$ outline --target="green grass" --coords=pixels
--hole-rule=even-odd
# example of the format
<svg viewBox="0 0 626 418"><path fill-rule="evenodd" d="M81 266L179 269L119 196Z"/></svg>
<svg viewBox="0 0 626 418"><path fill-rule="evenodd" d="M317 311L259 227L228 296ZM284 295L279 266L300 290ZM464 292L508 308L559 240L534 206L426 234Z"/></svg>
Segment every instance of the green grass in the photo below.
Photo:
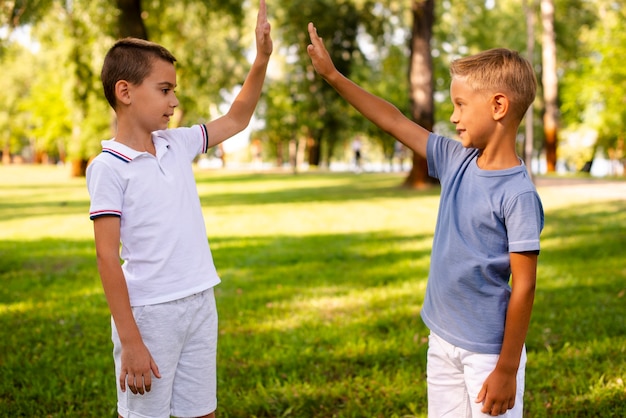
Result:
<svg viewBox="0 0 626 418"><path fill-rule="evenodd" d="M425 289L439 190L411 191L399 188L403 176L398 174L257 174L208 171L197 174L209 238L222 283L216 289L220 321L218 387L219 417L425 417L426 408L425 362L428 332L418 316ZM84 179L69 179L66 170L55 167L0 167L0 417L114 417L115 397L108 310L96 271L91 224ZM626 201L554 187L540 189L546 211L536 300L528 341L526 412L527 417L618 417L626 415Z"/></svg>

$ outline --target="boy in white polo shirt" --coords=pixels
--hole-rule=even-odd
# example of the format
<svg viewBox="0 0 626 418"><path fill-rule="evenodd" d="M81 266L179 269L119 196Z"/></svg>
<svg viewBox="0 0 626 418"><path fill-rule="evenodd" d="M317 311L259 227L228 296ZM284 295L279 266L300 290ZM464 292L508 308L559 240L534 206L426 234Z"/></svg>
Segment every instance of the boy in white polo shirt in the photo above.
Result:
<svg viewBox="0 0 626 418"><path fill-rule="evenodd" d="M217 315L212 287L220 281L213 263L192 168L193 158L242 130L248 125L261 93L267 67L273 48L264 0L260 0L256 29L256 58L238 96L227 114L207 124L167 130L169 120L179 103L174 92L176 84L175 58L162 46L143 40L128 38L118 41L107 54L101 76L106 97L118 116L116 138L102 142L103 150L87 169L87 184L91 198L90 217L93 221L98 267L111 313L118 396L118 414L122 417L213 417L217 406L216 373ZM120 241L122 262L120 266Z"/></svg>

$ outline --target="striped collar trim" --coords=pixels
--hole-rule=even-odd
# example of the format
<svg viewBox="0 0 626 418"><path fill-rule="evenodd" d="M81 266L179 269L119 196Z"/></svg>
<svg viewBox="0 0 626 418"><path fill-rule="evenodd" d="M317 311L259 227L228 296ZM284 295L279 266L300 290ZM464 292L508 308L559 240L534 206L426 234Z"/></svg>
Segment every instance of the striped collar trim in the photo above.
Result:
<svg viewBox="0 0 626 418"><path fill-rule="evenodd" d="M115 141L114 139L102 141L102 152L109 154L115 157L124 162L129 163L140 155L145 153L137 151L125 145Z"/></svg>
<svg viewBox="0 0 626 418"><path fill-rule="evenodd" d="M122 153L110 148L103 148L102 151L104 153L108 153L121 160L128 163L134 159Z"/></svg>

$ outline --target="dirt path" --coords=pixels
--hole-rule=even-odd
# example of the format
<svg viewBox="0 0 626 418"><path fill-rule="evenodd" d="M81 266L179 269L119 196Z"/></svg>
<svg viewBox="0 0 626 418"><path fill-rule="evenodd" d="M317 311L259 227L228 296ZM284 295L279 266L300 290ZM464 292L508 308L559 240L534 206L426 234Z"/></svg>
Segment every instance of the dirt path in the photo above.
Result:
<svg viewBox="0 0 626 418"><path fill-rule="evenodd" d="M550 195L550 200L554 200L556 204L560 198L569 201L577 201L584 202L608 200L626 200L626 181L619 181L596 179L548 178L538 177L535 180L536 186L540 195Z"/></svg>

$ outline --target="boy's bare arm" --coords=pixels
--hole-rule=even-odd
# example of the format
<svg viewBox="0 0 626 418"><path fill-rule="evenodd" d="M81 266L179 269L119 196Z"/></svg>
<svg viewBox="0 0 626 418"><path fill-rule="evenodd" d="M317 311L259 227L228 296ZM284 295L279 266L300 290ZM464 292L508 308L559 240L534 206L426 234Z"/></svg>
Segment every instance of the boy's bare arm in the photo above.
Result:
<svg viewBox="0 0 626 418"><path fill-rule="evenodd" d="M322 39L318 36L317 31L313 23L309 23L308 30L311 42L307 50L316 71L346 100L356 109L368 119L379 127L422 156L426 157L426 147L429 131L409 119L393 105L387 101L366 91L343 75L336 69L324 44Z"/></svg>
<svg viewBox="0 0 626 418"><path fill-rule="evenodd" d="M513 407L515 402L516 384L516 377L530 321L535 292L537 259L537 253L525 252L527 253L510 253L512 277L512 289L506 319L503 343L498 362L495 369L484 383L476 402L484 402L482 412L494 415L498 415Z"/></svg>
<svg viewBox="0 0 626 418"><path fill-rule="evenodd" d="M209 135L209 146L214 146L231 137L246 128L250 121L260 97L270 56L273 51L273 43L270 34L271 28L267 16L265 0L260 0L260 3L255 32L256 40L256 57L242 87L227 114L207 124Z"/></svg>
<svg viewBox="0 0 626 418"><path fill-rule="evenodd" d="M104 292L122 344L122 370L119 381L122 390L125 391L127 382L130 392L143 394L151 389L151 370L158 379L160 374L157 366L145 345L135 321L131 308L127 285L120 264L119 254L120 236L120 218L111 216L94 219L94 230L98 269L102 282Z"/></svg>

